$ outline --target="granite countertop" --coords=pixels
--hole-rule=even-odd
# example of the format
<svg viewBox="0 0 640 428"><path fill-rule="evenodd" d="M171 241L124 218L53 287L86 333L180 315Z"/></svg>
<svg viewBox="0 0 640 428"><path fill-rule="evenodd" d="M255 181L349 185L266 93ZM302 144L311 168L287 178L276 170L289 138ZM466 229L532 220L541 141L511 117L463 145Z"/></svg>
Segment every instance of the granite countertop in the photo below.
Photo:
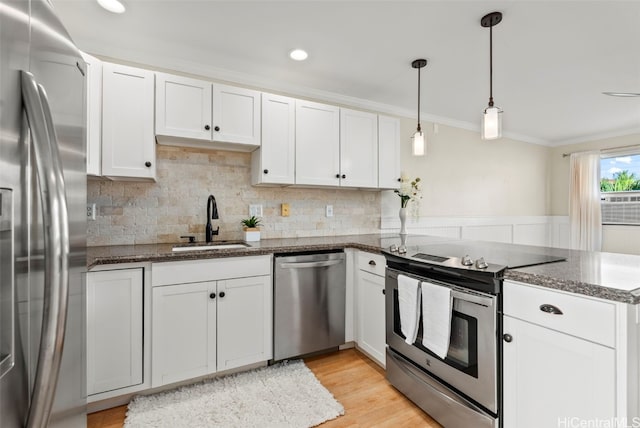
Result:
<svg viewBox="0 0 640 428"><path fill-rule="evenodd" d="M640 303L640 256L621 254L580 251L517 245L490 243L486 243L490 255L492 247L499 246L537 253L561 255L568 260L535 266L505 270L505 279L626 303L635 304ZM142 262L157 262L229 257L351 248L377 253L393 244L399 245L403 242L398 234L369 234L367 235L348 235L342 236L275 239L267 239L252 243L246 248L208 250L192 252L173 252L171 248L179 244L157 244L87 247L87 269L100 265ZM450 238L415 235L404 237L408 246L417 246L456 241Z"/></svg>

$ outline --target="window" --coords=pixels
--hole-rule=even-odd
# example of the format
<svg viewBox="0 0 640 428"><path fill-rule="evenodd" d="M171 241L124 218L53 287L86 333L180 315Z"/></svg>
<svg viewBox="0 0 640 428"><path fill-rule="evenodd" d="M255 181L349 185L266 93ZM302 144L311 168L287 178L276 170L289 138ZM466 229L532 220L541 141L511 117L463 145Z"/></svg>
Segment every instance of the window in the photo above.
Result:
<svg viewBox="0 0 640 428"><path fill-rule="evenodd" d="M614 156L602 157L600 165L600 187L602 199L602 224L627 224L640 225L640 154L619 154Z"/></svg>

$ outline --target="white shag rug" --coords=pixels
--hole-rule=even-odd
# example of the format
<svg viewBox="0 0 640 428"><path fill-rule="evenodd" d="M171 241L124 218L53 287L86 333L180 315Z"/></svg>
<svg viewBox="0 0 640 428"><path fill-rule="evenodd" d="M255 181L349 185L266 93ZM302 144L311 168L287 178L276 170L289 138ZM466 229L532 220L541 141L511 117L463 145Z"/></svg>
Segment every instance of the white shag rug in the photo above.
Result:
<svg viewBox="0 0 640 428"><path fill-rule="evenodd" d="M129 404L124 427L129 428L169 427L173 428L182 427L196 428L203 427L261 427L293 428L312 427L344 414L344 408L317 379L300 359L254 370L213 379L173 390L146 396L135 396Z"/></svg>

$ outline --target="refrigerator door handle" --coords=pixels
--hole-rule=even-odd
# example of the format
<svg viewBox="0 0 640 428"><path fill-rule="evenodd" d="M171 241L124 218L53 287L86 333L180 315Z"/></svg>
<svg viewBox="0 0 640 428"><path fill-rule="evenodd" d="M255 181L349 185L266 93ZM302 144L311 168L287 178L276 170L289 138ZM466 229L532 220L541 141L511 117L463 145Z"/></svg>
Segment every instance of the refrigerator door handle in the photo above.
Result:
<svg viewBox="0 0 640 428"><path fill-rule="evenodd" d="M23 102L31 134L34 154L34 162L39 185L43 216L45 260L43 319L41 339L35 380L27 422L27 427L47 427L53 403L63 349L68 299L68 279L69 245L68 217L62 164L47 97L43 87L37 83L31 73L22 70L21 74Z"/></svg>

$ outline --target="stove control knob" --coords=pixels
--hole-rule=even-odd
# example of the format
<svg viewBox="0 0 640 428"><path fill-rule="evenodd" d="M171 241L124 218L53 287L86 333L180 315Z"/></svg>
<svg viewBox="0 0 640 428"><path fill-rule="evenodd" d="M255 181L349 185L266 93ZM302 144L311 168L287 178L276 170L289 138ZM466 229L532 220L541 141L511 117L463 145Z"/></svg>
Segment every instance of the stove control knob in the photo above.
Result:
<svg viewBox="0 0 640 428"><path fill-rule="evenodd" d="M470 255L466 255L462 258L461 263L462 265L467 266L472 266L474 262L473 261L469 256Z"/></svg>
<svg viewBox="0 0 640 428"><path fill-rule="evenodd" d="M485 262L484 258L481 258L476 261L475 265L477 269L484 269L488 268L489 264L486 262Z"/></svg>
<svg viewBox="0 0 640 428"><path fill-rule="evenodd" d="M396 244L392 244L389 248L389 251L392 252L397 252L398 250L398 246Z"/></svg>
<svg viewBox="0 0 640 428"><path fill-rule="evenodd" d="M401 254L405 254L407 253L407 249L406 245L400 245L398 249L398 253Z"/></svg>

